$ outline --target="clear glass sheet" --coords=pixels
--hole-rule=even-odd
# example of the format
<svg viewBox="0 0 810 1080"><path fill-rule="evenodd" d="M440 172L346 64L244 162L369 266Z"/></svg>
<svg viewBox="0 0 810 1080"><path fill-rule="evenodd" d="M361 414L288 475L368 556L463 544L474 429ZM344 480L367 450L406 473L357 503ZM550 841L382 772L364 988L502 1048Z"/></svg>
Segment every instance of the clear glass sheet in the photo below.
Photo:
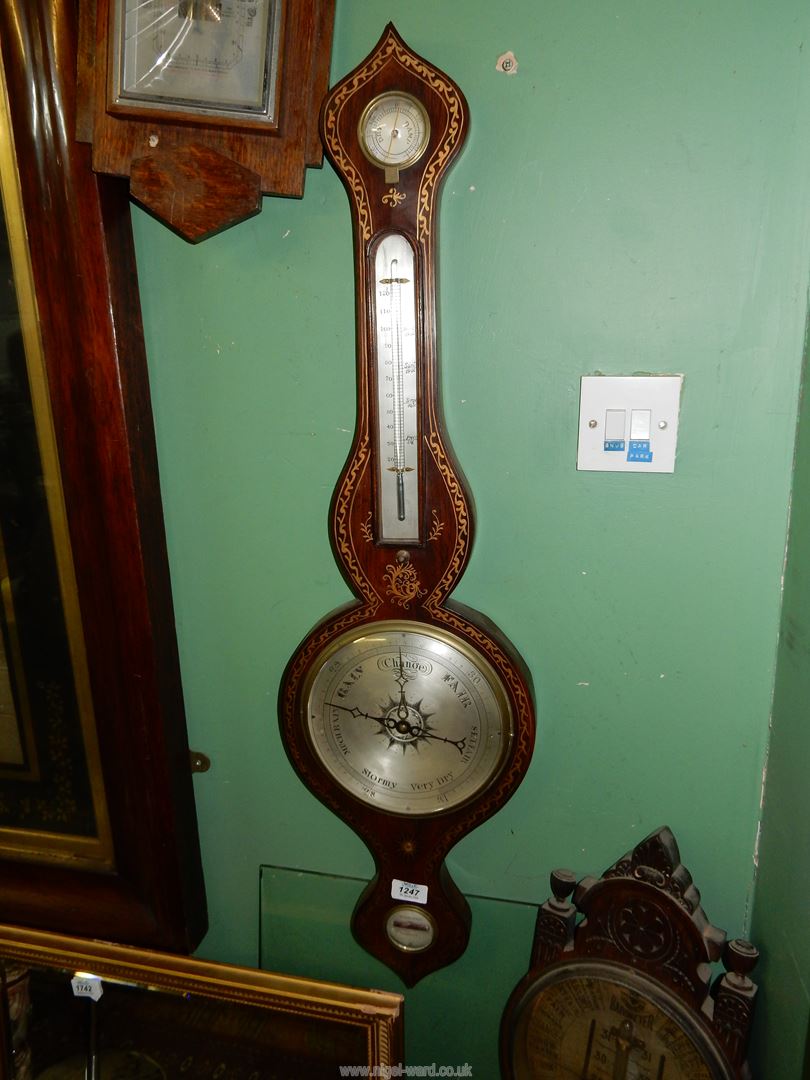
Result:
<svg viewBox="0 0 810 1080"><path fill-rule="evenodd" d="M406 1064L414 1065L471 1066L471 1076L487 1080L498 1076L498 1035L501 1015L511 991L528 968L537 909L536 905L468 895L473 920L470 942L465 954L454 964L431 975L409 990L391 971L357 945L350 932L351 913L366 883L361 879L322 874L282 867L264 866L260 878L260 968L399 992L406 995L405 1018Z"/></svg>

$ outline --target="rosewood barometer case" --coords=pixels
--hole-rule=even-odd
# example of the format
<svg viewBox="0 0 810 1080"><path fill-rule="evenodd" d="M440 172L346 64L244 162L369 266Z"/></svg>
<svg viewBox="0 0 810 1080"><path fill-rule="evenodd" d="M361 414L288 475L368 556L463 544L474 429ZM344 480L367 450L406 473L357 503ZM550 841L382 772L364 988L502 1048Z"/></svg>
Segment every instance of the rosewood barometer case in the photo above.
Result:
<svg viewBox="0 0 810 1080"><path fill-rule="evenodd" d="M526 773L534 742L534 709L530 675L516 650L484 615L447 599L467 566L473 535L473 503L445 436L439 401L436 298L438 196L445 174L466 139L469 109L453 80L409 49L390 23L371 55L329 92L320 115L325 150L348 192L353 222L357 333L357 421L352 447L333 496L328 520L334 556L356 599L319 622L296 650L283 676L279 704L282 737L291 762L306 786L362 838L373 854L377 873L358 901L351 926L357 941L411 984L462 955L470 935L470 909L443 862L452 845L504 806Z"/></svg>

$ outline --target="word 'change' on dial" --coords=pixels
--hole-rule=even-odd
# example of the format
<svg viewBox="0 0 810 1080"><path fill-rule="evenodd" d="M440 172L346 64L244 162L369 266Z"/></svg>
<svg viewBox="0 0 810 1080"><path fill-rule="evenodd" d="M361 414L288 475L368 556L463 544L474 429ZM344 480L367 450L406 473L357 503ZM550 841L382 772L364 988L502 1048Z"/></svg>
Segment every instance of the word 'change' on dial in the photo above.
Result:
<svg viewBox="0 0 810 1080"><path fill-rule="evenodd" d="M455 808L486 788L498 774L512 736L512 717L500 679L489 663L457 637L417 623L381 623L371 629L342 636L323 654L306 691L309 740L315 752L332 777L353 796L389 812L413 815L438 813Z"/></svg>

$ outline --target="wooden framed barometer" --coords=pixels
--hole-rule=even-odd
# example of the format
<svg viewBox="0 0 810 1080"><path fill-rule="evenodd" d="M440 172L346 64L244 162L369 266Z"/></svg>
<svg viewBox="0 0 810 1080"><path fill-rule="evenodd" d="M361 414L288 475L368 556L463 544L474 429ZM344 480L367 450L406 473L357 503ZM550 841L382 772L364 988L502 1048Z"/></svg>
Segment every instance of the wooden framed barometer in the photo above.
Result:
<svg viewBox="0 0 810 1080"><path fill-rule="evenodd" d="M329 521L333 553L356 599L318 624L298 647L284 674L279 704L282 735L291 762L309 789L362 837L375 858L376 876L357 903L352 929L359 942L410 984L461 955L469 937L470 912L443 861L451 846L502 807L526 774L534 742L534 710L530 675L514 647L486 617L448 599L469 559L474 524L472 502L444 431L439 400L436 291L438 201L441 183L467 136L468 108L461 91L449 77L412 51L390 24L370 56L330 91L321 112L321 129L326 152L348 192L353 222L357 331L357 423L352 448L332 498Z"/></svg>
<svg viewBox="0 0 810 1080"><path fill-rule="evenodd" d="M744 1080L751 1075L745 1058L758 988L750 977L759 955L755 947L743 939L727 940L725 932L710 923L702 907L700 894L682 863L673 833L665 826L648 836L597 879L588 876L577 884L574 874L565 870L551 873L552 896L539 909L529 972L514 990L504 1012L501 1028L501 1067L503 1080L560 1080L563 1076L588 1080ZM726 970L713 974L712 965L722 960Z"/></svg>
<svg viewBox="0 0 810 1080"><path fill-rule="evenodd" d="M317 124L319 106L328 85L335 0L80 0L80 86L78 129L81 138L91 144L94 170L129 178L132 198L186 239L195 243L260 211L262 194L302 196L306 168L323 163Z"/></svg>

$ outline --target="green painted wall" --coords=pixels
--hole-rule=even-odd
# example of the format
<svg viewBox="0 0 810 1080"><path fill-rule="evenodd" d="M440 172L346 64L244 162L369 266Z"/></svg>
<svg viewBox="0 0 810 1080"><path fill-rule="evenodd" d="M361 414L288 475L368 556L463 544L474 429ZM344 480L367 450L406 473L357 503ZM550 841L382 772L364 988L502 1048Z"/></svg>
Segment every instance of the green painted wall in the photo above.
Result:
<svg viewBox="0 0 810 1080"><path fill-rule="evenodd" d="M763 766L768 734L810 254L810 9L803 1L515 0L511 3L338 0L332 75L339 78L367 54L390 18L411 46L455 77L469 99L473 124L468 144L447 180L441 210L441 348L448 429L476 497L479 526L474 557L455 596L492 616L520 648L535 675L540 734L531 773L505 811L455 848L450 866L461 887L479 895L536 902L546 897L548 870L560 864L597 873L658 824L671 825L713 920L736 934L747 931ZM267 199L260 216L193 248L136 209L134 217L174 593L191 743L214 761L196 783L212 924L202 954L238 962L257 962L258 868L263 863L363 877L372 870L365 847L302 788L281 750L274 714L278 682L288 656L315 620L348 597L328 547L325 515L354 425L354 340L349 203L327 165L309 174L304 200ZM577 474L575 466L579 376L600 371L685 373L677 472L669 476ZM496 57L510 48L520 61L517 76L496 73Z"/></svg>
<svg viewBox="0 0 810 1080"><path fill-rule="evenodd" d="M805 391L802 397L796 455L789 544L775 690L755 908L752 935L764 955L759 970L765 989L757 1016L756 1043L763 1077L810 1077L810 1057L805 1072L801 1072L810 1015L810 922L807 916L807 899L810 888L810 835L808 831L808 795L807 764L810 759L810 727L807 720L810 697L810 564L807 553L810 542L810 399Z"/></svg>

